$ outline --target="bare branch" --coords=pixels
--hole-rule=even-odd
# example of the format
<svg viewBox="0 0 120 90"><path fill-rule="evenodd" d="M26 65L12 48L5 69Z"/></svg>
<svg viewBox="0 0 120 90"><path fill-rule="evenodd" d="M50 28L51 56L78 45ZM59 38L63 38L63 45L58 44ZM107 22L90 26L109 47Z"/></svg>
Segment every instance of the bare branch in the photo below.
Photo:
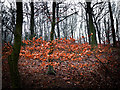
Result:
<svg viewBox="0 0 120 90"><path fill-rule="evenodd" d="M85 9L87 8L83 5L84 4L80 2L77 4L79 4Z"/></svg>
<svg viewBox="0 0 120 90"><path fill-rule="evenodd" d="M57 24L62 21L71 16L78 13L78 12L79 11L75 12L67 16L63 19L55 23L56 24Z"/></svg>
<svg viewBox="0 0 120 90"><path fill-rule="evenodd" d="M14 32L10 29L12 28L9 28L6 24L5 27L9 30L14 34Z"/></svg>
<svg viewBox="0 0 120 90"><path fill-rule="evenodd" d="M99 4L102 4L104 2L99 2L95 3L92 7L93 9L94 7L95 6Z"/></svg>
<svg viewBox="0 0 120 90"><path fill-rule="evenodd" d="M107 11L99 20L98 18L98 22L106 15L108 15L106 14L110 11Z"/></svg>

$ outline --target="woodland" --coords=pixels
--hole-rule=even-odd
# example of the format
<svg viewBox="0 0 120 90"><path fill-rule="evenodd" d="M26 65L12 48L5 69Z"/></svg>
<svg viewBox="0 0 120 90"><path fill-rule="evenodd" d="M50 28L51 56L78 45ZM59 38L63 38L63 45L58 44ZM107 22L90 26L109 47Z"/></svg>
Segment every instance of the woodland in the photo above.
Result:
<svg viewBox="0 0 120 90"><path fill-rule="evenodd" d="M22 90L27 89L44 89L55 88L59 89L68 88L76 89L83 88L120 88L120 28L120 2L112 0L105 1L101 0L91 0L87 1L87 0L82 1L78 0L78 2L66 0L58 0L48 1L40 0L42 1L28 0L29 1L19 0L20 1L15 0L11 1L7 0L1 0L1 34L2 34L1 38L2 44L1 42L2 48L1 47L2 55L2 89L17 89L21 88Z"/></svg>

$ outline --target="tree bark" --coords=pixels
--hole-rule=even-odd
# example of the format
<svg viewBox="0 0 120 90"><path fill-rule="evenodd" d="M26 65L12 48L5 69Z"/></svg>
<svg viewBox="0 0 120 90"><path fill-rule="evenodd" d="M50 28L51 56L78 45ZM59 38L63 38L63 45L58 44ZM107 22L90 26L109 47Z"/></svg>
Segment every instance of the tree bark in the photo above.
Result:
<svg viewBox="0 0 120 90"><path fill-rule="evenodd" d="M114 26L114 21L112 11L111 7L111 3L109 2L108 2L110 14L111 26L112 31L113 43L114 48L116 45L116 39Z"/></svg>
<svg viewBox="0 0 120 90"><path fill-rule="evenodd" d="M57 21L59 21L59 13L58 15L59 11L59 4L57 4L57 10L56 8L57 15L56 13L57 17ZM58 36L59 40L60 38L60 32L59 27L59 23L57 23Z"/></svg>
<svg viewBox="0 0 120 90"><path fill-rule="evenodd" d="M93 45L97 45L96 34L96 32L93 22L92 14L93 16L92 11L93 11L91 7L91 2L86 2L87 4L87 10L89 18L89 28L91 33L93 33L93 35L91 35L91 39L90 44Z"/></svg>
<svg viewBox="0 0 120 90"><path fill-rule="evenodd" d="M88 36L90 35L90 32L88 20L87 11L86 13L86 22L87 26ZM91 41L90 37L88 37L88 38L89 40L89 45Z"/></svg>
<svg viewBox="0 0 120 90"><path fill-rule="evenodd" d="M54 49L53 48L53 44L52 42L54 39L55 30L54 32L55 26L55 11L56 3L57 2L53 1L52 10L53 10L52 17L53 15L52 19L52 23L51 32L50 39L50 43L52 43L52 46L51 44L50 48L49 57L52 53L53 54ZM48 70L47 74L51 75L55 75L55 72L52 65L49 65L48 68ZM53 62L53 59L49 58L49 62Z"/></svg>
<svg viewBox="0 0 120 90"><path fill-rule="evenodd" d="M13 51L11 55L9 56L8 61L10 69L10 73L12 88L20 88L21 87L20 74L19 76L18 65L19 55L21 46L21 42L22 30L23 16L22 6L22 2L16 2L17 8L17 12L16 25L16 29L14 35L14 40Z"/></svg>
<svg viewBox="0 0 120 90"><path fill-rule="evenodd" d="M119 42L119 35L118 24L118 19L116 17L116 31L118 40Z"/></svg>
<svg viewBox="0 0 120 90"><path fill-rule="evenodd" d="M34 5L33 0L32 0L30 4L31 8L31 14L30 25L31 35L30 39L32 39L34 36Z"/></svg>
<svg viewBox="0 0 120 90"><path fill-rule="evenodd" d="M106 33L107 33L107 38L109 45L110 43L109 32L110 31L109 27L110 29L109 23L109 19L107 25L108 23L108 29Z"/></svg>
<svg viewBox="0 0 120 90"><path fill-rule="evenodd" d="M98 31L98 36L99 44L101 44L101 33L100 35L101 27L100 22L98 20L99 30L96 31ZM96 23L97 29L98 29L98 27Z"/></svg>

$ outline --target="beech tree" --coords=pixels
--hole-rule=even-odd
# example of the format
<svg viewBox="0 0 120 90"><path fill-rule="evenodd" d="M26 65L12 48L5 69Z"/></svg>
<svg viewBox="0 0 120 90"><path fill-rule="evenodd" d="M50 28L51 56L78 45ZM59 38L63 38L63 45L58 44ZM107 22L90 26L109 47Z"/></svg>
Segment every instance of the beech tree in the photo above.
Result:
<svg viewBox="0 0 120 90"><path fill-rule="evenodd" d="M51 27L52 25L51 29L50 38L50 42L51 44L53 40L54 40L55 29L54 31L55 27L55 10L56 4L55 0L53 0L52 11L52 21L51 25L52 23ZM54 72L53 66L49 65L48 67L48 71L47 74L49 74L52 75L50 74L55 75L55 70ZM53 50L53 45L52 43L50 48L49 56L53 53L54 49ZM51 58L49 58L49 62L53 62L53 59Z"/></svg>
<svg viewBox="0 0 120 90"><path fill-rule="evenodd" d="M31 37L31 40L34 35L34 4L33 0L31 0L30 7L31 5L31 14L30 25L31 35L30 39Z"/></svg>
<svg viewBox="0 0 120 90"><path fill-rule="evenodd" d="M111 4L112 3L108 2L110 14L111 25L112 33L113 41L113 45L114 47L116 43L116 39L114 26L114 21L112 12L111 8Z"/></svg>
<svg viewBox="0 0 120 90"><path fill-rule="evenodd" d="M19 55L21 47L21 42L22 30L23 16L22 6L22 2L16 2L17 9L16 13L17 11L16 25L16 29L14 31L14 41L13 50L10 56L9 57L8 61L10 70L10 75L12 84L12 88L20 88L21 86L21 82L19 73L18 69L18 65Z"/></svg>
<svg viewBox="0 0 120 90"><path fill-rule="evenodd" d="M57 3L56 5L56 9L57 15L56 13L57 17L57 21L59 21L59 3ZM57 28L58 32L57 30L58 34L58 38L60 38L60 32L59 27L59 23L57 24Z"/></svg>
<svg viewBox="0 0 120 90"><path fill-rule="evenodd" d="M92 14L93 10L91 7L91 2L86 2L87 6L87 11L89 18L88 22L89 20L89 28L90 32L94 35L91 35L91 39L90 44L95 45L97 44L96 36L96 32L93 22L93 12Z"/></svg>

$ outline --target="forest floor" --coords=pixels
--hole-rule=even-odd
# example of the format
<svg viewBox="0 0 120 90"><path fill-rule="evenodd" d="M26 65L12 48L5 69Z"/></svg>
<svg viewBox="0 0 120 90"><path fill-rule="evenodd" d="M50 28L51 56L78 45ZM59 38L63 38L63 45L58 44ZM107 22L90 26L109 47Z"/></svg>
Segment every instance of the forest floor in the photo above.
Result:
<svg viewBox="0 0 120 90"><path fill-rule="evenodd" d="M73 67L74 66L70 67L68 66L68 62L66 61L54 67L55 72L56 70L56 75L47 75L46 73L48 69L48 65L43 65L45 66L41 67L42 63L40 60L36 59L35 60L29 59L25 59L24 57L20 57L18 64L20 74L22 82L22 85L23 89L28 88L32 89L47 88L59 88L57 89L66 88L120 88L120 49L118 48L109 47L112 49L112 50L110 54L110 59L109 57L110 62L108 62L103 65L102 64L104 63L97 63L89 65L95 57L96 56L92 55L84 59L85 62L84 63L81 67L79 65L79 68ZM10 78L9 67L7 59L8 58L4 58L2 61L2 85L3 89L12 87L11 86L10 83L11 82ZM101 58L105 58L109 53L103 52L102 53ZM77 61L75 62L71 62L69 63L74 63L74 65L76 65L75 63L80 63ZM97 51L96 49L95 51ZM80 62L82 63L84 62Z"/></svg>

